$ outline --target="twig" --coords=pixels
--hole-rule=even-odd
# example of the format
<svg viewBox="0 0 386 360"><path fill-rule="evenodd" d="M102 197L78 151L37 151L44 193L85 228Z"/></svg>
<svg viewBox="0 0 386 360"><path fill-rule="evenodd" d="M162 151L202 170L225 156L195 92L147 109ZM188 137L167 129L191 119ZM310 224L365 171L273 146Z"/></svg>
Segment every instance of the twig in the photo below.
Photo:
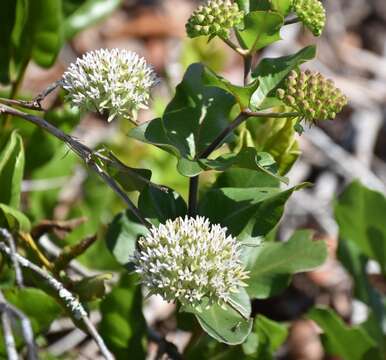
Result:
<svg viewBox="0 0 386 360"><path fill-rule="evenodd" d="M2 292L0 290L0 304L2 313L12 315L20 320L23 337L27 346L27 360L37 360L38 358L32 327L29 318L20 310L15 307L11 304L7 302Z"/></svg>
<svg viewBox="0 0 386 360"><path fill-rule="evenodd" d="M16 248L14 239L7 229L1 228L0 229L0 233L5 240L6 240L11 251L11 259L15 272L15 278L17 286L20 288L24 287L23 281L23 277L21 269L15 255L16 253Z"/></svg>
<svg viewBox="0 0 386 360"><path fill-rule="evenodd" d="M98 345L99 348L105 359L110 360L115 359L106 346L102 338L98 333L92 323L89 319L83 306L74 295L67 290L62 284L47 272L20 255L16 253L15 256L20 265L34 272L40 277L52 288L56 291L60 299L65 303L67 308L71 312L75 319L82 321L85 327L94 340ZM9 258L11 257L11 249L3 243L0 242L0 251Z"/></svg>
<svg viewBox="0 0 386 360"><path fill-rule="evenodd" d="M130 199L127 195L120 187L113 178L108 175L98 164L95 160L94 153L90 148L71 137L42 118L26 113L3 104L0 104L0 113L4 113L22 118L36 125L65 143L105 182L112 188L115 192L126 204L135 217L144 225L150 229L151 225L142 215L139 210Z"/></svg>
<svg viewBox="0 0 386 360"><path fill-rule="evenodd" d="M18 355L16 349L15 340L13 335L12 330L9 314L5 311L3 311L1 315L3 333L8 360L18 360Z"/></svg>
<svg viewBox="0 0 386 360"><path fill-rule="evenodd" d="M13 105L32 110L42 111L43 109L41 105L41 103L45 98L47 96L52 92L58 87L61 85L62 81L60 80L52 84L46 89L41 93L33 99L28 101L23 100L0 98L0 102L5 104L8 105Z"/></svg>

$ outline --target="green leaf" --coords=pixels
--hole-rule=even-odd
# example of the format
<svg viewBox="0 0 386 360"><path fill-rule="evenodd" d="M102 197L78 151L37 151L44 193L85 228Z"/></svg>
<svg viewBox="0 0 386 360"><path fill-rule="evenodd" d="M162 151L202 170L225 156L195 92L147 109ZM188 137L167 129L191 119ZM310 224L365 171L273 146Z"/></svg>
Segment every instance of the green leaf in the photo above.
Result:
<svg viewBox="0 0 386 360"><path fill-rule="evenodd" d="M238 32L238 37L243 48L247 49L252 53L268 45L281 39L280 36L280 30L284 20L283 16L278 13L262 11L252 11L247 14L244 19L244 29Z"/></svg>
<svg viewBox="0 0 386 360"><path fill-rule="evenodd" d="M31 228L31 225L29 220L24 214L17 210L4 204L0 204L0 227L4 227L11 230L19 230L25 232L29 232Z"/></svg>
<svg viewBox="0 0 386 360"><path fill-rule="evenodd" d="M251 108L256 110L267 108L264 104L270 94L288 74L289 72L303 63L314 58L316 53L316 49L315 46L309 46L292 55L278 58L267 58L262 60L253 72L253 77L259 81L259 86L251 98ZM277 94L273 94L274 98Z"/></svg>
<svg viewBox="0 0 386 360"><path fill-rule="evenodd" d="M203 80L205 85L217 87L222 89L226 91L235 97L241 109L247 108L249 107L250 99L252 95L256 89L258 85L257 81L252 82L252 83L245 87L235 85L231 83L226 79L218 75L210 69L205 68L203 75Z"/></svg>
<svg viewBox="0 0 386 360"><path fill-rule="evenodd" d="M24 151L22 138L16 131L12 132L6 145L0 154L0 202L14 208L18 208L20 201L21 186L24 168Z"/></svg>
<svg viewBox="0 0 386 360"><path fill-rule="evenodd" d="M362 253L371 258L377 261L380 265L384 274L386 274L386 229L385 225L386 199L384 195L378 192L370 190L362 185L357 181L353 181L341 195L335 206L335 216L339 226L339 232L340 238L346 241L355 243Z"/></svg>
<svg viewBox="0 0 386 360"><path fill-rule="evenodd" d="M262 10L265 11L274 11L278 12L284 16L288 15L290 11L292 4L292 0L257 0L259 1L253 0L244 0L250 2L250 11Z"/></svg>
<svg viewBox="0 0 386 360"><path fill-rule="evenodd" d="M340 239L338 246L338 256L339 260L345 268L351 275L353 278L354 294L355 298L359 299L371 307L373 311L377 314L378 319L386 324L385 319L385 311L383 303L382 304L381 294L376 291L371 284L368 277L366 268L369 259L363 254L355 243Z"/></svg>
<svg viewBox="0 0 386 360"><path fill-rule="evenodd" d="M243 146L254 146L258 152L266 152L270 154L276 162L278 167L277 172L280 175L285 175L291 168L294 163L300 155L300 150L294 128L294 124L296 123L296 119L274 119L252 118L245 123L245 129L241 128L238 147ZM244 130L248 134L247 141L243 135Z"/></svg>
<svg viewBox="0 0 386 360"><path fill-rule="evenodd" d="M102 317L99 329L101 335L105 341L107 346L113 353L117 360L126 360L130 353L130 358L137 359L146 359L145 345L146 329L146 322L143 316L142 309L142 298L140 286L136 286L137 279L135 277L123 274L119 283L106 297L101 303L100 308Z"/></svg>
<svg viewBox="0 0 386 360"><path fill-rule="evenodd" d="M145 226L134 221L130 212L126 211L117 215L109 226L106 236L106 243L108 248L117 261L120 265L128 266L131 262L135 251L137 238L141 235L144 235L148 232Z"/></svg>
<svg viewBox="0 0 386 360"><path fill-rule="evenodd" d="M142 191L145 187L149 185L152 173L150 169L133 168L128 166L119 160L114 154L110 152L107 156L111 161L108 161L106 164L107 172L121 185L124 190L128 192L137 191Z"/></svg>
<svg viewBox="0 0 386 360"><path fill-rule="evenodd" d="M282 14L284 17L288 15L290 12L292 5L292 1L294 0L271 0L272 4L272 9Z"/></svg>
<svg viewBox="0 0 386 360"><path fill-rule="evenodd" d="M219 171L224 171L232 167L248 169L257 171L261 171L275 178L284 183L288 184L288 179L277 175L277 167L274 158L270 154L263 152L258 152L253 148L244 148L238 154L232 153L226 154L214 159L200 159L199 162L204 168Z"/></svg>
<svg viewBox="0 0 386 360"><path fill-rule="evenodd" d="M213 186L215 188L224 188L228 187L235 188L247 188L266 187L279 188L280 183L279 180L267 174L262 172L258 172L246 169L242 169L234 168L235 169L230 169L220 174L217 180Z"/></svg>
<svg viewBox="0 0 386 360"><path fill-rule="evenodd" d="M331 309L315 308L309 312L308 317L316 322L322 329L324 333L322 339L328 354L342 357L343 359L358 360L379 360L383 358L380 354L375 343L361 327L348 327Z"/></svg>
<svg viewBox="0 0 386 360"><path fill-rule="evenodd" d="M235 345L240 344L244 341L251 331L253 320L248 318L251 310L250 305L250 301L246 292L242 289L239 293L234 296L234 301L240 305L236 308L238 309L242 308L243 315L240 314L239 310L234 310L234 305L230 306L226 304L222 307L217 304L212 305L206 310L204 304L201 309L189 308L185 308L182 310L189 312L194 313L202 328L212 337L221 342L231 345Z"/></svg>
<svg viewBox="0 0 386 360"><path fill-rule="evenodd" d="M12 53L12 41L11 36L15 21L16 11L16 0L3 0L1 5L0 18L0 83L7 84L10 80L10 76L9 72Z"/></svg>
<svg viewBox="0 0 386 360"><path fill-rule="evenodd" d="M241 240L246 240L252 238L260 238L265 235L275 227L279 221L284 210L284 204L293 192L305 186L305 184L282 191L272 187L260 188L215 188L210 190L204 195L202 200L199 205L199 213L204 216L208 217L212 223L220 224L227 227L230 232L233 236L237 236Z"/></svg>
<svg viewBox="0 0 386 360"><path fill-rule="evenodd" d="M273 355L285 341L288 335L287 327L262 315L256 317L253 331L242 345L244 354L248 356L252 359L259 359L263 360L274 359Z"/></svg>
<svg viewBox="0 0 386 360"><path fill-rule="evenodd" d="M235 102L235 98L223 90L219 88L205 86L202 79L204 68L202 64L193 64L188 69L183 80L177 87L175 96L166 109L163 115L162 119L156 119L150 122L145 123L133 129L128 135L132 137L144 142L152 144L172 153L173 155L191 160L208 146L229 123L231 110Z"/></svg>
<svg viewBox="0 0 386 360"><path fill-rule="evenodd" d="M248 283L247 291L251 297L263 299L272 296L280 292L287 286L291 274L308 271L314 269L323 264L327 257L327 251L325 242L311 240L311 231L298 231L286 242L267 242L257 248L253 252L247 251L247 268L250 272L249 277L246 282Z"/></svg>
<svg viewBox="0 0 386 360"><path fill-rule="evenodd" d="M90 26L94 25L104 19L109 15L115 10L116 10L121 3L121 0L87 0L65 19L64 24L64 36L66 40L70 39L76 35L76 34Z"/></svg>
<svg viewBox="0 0 386 360"><path fill-rule="evenodd" d="M19 309L30 319L33 330L35 334L40 334L48 329L52 321L56 319L62 311L61 308L53 298L37 288L24 288L22 289L16 289L4 290L4 296L9 302Z"/></svg>
<svg viewBox="0 0 386 360"><path fill-rule="evenodd" d="M107 273L102 274L89 277L85 277L79 281L73 282L73 286L72 290L79 298L80 302L88 302L100 299L104 297L107 292L106 285L106 281L111 280L113 274Z"/></svg>
<svg viewBox="0 0 386 360"><path fill-rule="evenodd" d="M182 197L171 189L167 188L163 191L153 187L146 187L141 193L138 200L138 206L141 212L144 216L155 224L164 223L169 219L173 219L184 216L187 211L186 203Z"/></svg>
<svg viewBox="0 0 386 360"><path fill-rule="evenodd" d="M19 24L14 34L16 51L16 59L18 64L26 64L31 57L38 65L44 67L49 67L53 65L60 50L63 43L62 4L62 0L17 0L22 3L19 8Z"/></svg>

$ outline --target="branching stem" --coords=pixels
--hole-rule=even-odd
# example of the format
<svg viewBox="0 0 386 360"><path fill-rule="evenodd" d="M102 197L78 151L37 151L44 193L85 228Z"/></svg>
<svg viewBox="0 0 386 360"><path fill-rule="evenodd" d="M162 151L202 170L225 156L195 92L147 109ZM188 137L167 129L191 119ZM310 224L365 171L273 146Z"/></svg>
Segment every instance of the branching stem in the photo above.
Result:
<svg viewBox="0 0 386 360"><path fill-rule="evenodd" d="M128 208L139 221L149 229L152 225L143 217L139 210L112 177L105 172L98 164L95 160L94 152L90 148L71 137L42 118L26 113L3 104L0 104L0 113L3 113L19 117L36 125L65 143L100 177L126 204Z"/></svg>

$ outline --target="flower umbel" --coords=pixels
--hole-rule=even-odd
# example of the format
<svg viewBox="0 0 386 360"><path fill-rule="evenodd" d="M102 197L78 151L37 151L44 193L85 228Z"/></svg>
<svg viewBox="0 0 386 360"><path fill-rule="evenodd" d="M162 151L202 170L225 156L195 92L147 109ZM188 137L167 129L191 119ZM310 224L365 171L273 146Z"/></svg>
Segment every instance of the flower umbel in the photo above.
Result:
<svg viewBox="0 0 386 360"><path fill-rule="evenodd" d="M149 288L151 294L158 294L168 301L178 301L183 305L199 306L204 298L208 298L209 304L217 303L221 304L226 303L232 293L237 293L242 286L246 286L243 280L249 277L240 260L240 245L235 238L226 234L227 229L217 225L211 225L208 219L202 217L190 218L186 216L184 219L180 217L174 220L169 220L165 223L151 229L149 234L139 239L139 249L135 253L136 272L141 275L143 284Z"/></svg>
<svg viewBox="0 0 386 360"><path fill-rule="evenodd" d="M293 8L301 22L316 36L320 36L324 28L326 21L326 13L324 8L322 4L319 0L293 0Z"/></svg>
<svg viewBox="0 0 386 360"><path fill-rule="evenodd" d="M238 5L230 0L209 0L206 4L198 7L193 13L186 24L187 35L192 38L205 35L214 36L218 35L219 37L229 38L229 29L241 23L244 15L243 11L240 11Z"/></svg>
<svg viewBox="0 0 386 360"><path fill-rule="evenodd" d="M283 88L277 89L277 96L288 106L294 109L307 121L311 122L328 119L333 120L347 103L347 97L337 88L332 80L326 79L319 73L308 71L303 72L291 71L287 79L285 80Z"/></svg>
<svg viewBox="0 0 386 360"><path fill-rule="evenodd" d="M86 53L82 58L78 58L75 63L71 64L68 69L64 74L62 80L62 86L68 93L67 97L75 107L77 106L84 110L97 112L108 115L108 121L121 117L134 121L138 110L146 108L150 97L150 88L156 84L157 80L156 76L152 68L148 66L144 58L139 57L136 53L130 51L117 49L101 49Z"/></svg>

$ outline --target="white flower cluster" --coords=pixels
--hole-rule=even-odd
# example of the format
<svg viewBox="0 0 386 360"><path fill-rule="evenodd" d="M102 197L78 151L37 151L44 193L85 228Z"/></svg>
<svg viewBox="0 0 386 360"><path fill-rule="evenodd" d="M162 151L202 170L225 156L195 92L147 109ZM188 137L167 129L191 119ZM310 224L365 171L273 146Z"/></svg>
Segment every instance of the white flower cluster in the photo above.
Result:
<svg viewBox="0 0 386 360"><path fill-rule="evenodd" d="M233 237L226 234L227 229L217 225L211 225L208 219L198 216L194 218L186 217L168 221L158 227L153 227L147 235L139 239L139 248L136 252L135 256L136 272L140 274L143 284L147 286L151 294L158 294L168 301L178 301L183 305L199 306L204 298L209 301L209 305L214 303L225 304L232 293L237 293L240 287L247 285L242 281L249 278L240 259L240 243Z"/></svg>
<svg viewBox="0 0 386 360"><path fill-rule="evenodd" d="M102 49L86 53L82 58L78 58L75 63L71 64L68 69L64 74L62 80L62 86L68 93L67 97L73 105L88 111L96 111L102 114L108 114L108 122L120 116L135 122L137 111L140 109L147 108L148 101L150 97L150 89L157 83L157 78L152 68L148 66L144 58L140 57L135 53L130 51L117 49Z"/></svg>

